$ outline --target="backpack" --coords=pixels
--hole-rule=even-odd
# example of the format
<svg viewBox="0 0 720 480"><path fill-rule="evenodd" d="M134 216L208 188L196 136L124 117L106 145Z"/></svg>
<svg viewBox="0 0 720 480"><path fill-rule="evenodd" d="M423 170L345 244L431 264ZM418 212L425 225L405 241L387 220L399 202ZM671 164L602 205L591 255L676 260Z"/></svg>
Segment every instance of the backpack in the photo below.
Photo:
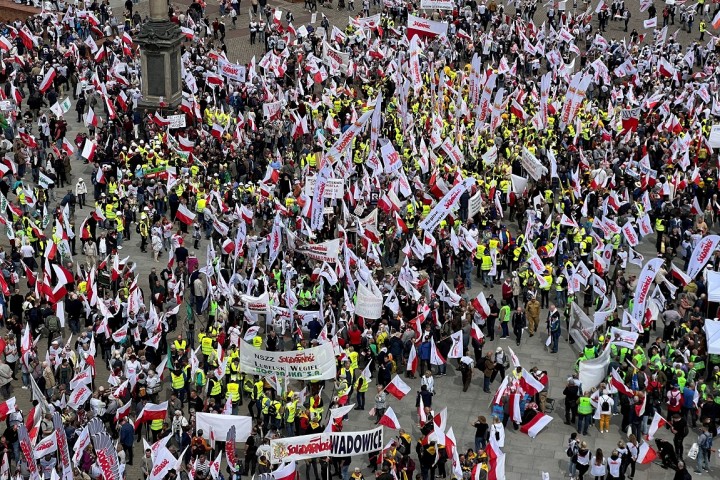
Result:
<svg viewBox="0 0 720 480"><path fill-rule="evenodd" d="M269 415L271 415L273 416L277 414L277 409L275 404L274 403L270 405L268 409Z"/></svg>
<svg viewBox="0 0 720 480"><path fill-rule="evenodd" d="M47 322L48 330L52 332L59 331L60 329L59 321L58 317L54 315L50 315L49 317L48 315Z"/></svg>
<svg viewBox="0 0 720 480"><path fill-rule="evenodd" d="M609 412L610 410L610 405L606 398L604 399L601 404L601 411L604 412Z"/></svg>
<svg viewBox="0 0 720 480"><path fill-rule="evenodd" d="M710 450L712 446L713 436L709 433L705 433L705 439L700 443L700 447L706 450Z"/></svg>
<svg viewBox="0 0 720 480"><path fill-rule="evenodd" d="M677 407L679 404L679 395L676 396L672 394L669 400L669 406L672 407Z"/></svg>

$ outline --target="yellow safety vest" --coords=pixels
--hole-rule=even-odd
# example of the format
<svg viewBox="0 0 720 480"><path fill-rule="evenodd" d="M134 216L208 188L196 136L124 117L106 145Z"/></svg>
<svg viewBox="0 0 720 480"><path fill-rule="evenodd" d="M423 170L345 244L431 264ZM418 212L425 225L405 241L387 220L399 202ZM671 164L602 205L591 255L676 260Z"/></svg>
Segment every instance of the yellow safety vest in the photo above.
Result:
<svg viewBox="0 0 720 480"><path fill-rule="evenodd" d="M176 390L184 389L185 385L185 380L184 375L180 374L181 375L176 375L173 373L171 373L171 378L172 388Z"/></svg>
<svg viewBox="0 0 720 480"><path fill-rule="evenodd" d="M213 340L210 336L206 336L202 339L201 344L201 349L203 354L207 356L211 354L213 350L212 345Z"/></svg>
<svg viewBox="0 0 720 480"><path fill-rule="evenodd" d="M230 397L234 403L235 402L238 401L240 397L239 388L239 384L236 382L231 382L227 384L227 391L226 398Z"/></svg>
<svg viewBox="0 0 720 480"><path fill-rule="evenodd" d="M185 351L186 349L187 343L185 340L181 341L175 340L174 342L174 346L175 346L177 351Z"/></svg>

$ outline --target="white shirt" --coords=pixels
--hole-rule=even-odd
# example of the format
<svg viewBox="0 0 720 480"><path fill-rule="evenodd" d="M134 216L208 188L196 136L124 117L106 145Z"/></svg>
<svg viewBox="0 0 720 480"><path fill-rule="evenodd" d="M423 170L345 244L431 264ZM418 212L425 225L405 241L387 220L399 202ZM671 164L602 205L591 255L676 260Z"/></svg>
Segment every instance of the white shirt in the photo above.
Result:
<svg viewBox="0 0 720 480"><path fill-rule="evenodd" d="M426 385L429 392L434 393L434 377L430 376L431 377L423 376L422 375L421 381L421 385Z"/></svg>

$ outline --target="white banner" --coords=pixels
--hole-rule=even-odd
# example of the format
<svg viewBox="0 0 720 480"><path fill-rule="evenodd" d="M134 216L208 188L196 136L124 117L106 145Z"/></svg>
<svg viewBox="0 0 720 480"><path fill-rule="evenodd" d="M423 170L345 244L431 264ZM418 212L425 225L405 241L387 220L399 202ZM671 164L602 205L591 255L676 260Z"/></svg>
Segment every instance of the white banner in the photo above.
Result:
<svg viewBox="0 0 720 480"><path fill-rule="evenodd" d="M267 292L262 295L258 297L247 295L241 295L240 299L246 305L246 309L251 312L254 313L266 314L268 310L269 306L269 295Z"/></svg>
<svg viewBox="0 0 720 480"><path fill-rule="evenodd" d="M707 263L717 248L720 241L720 236L716 235L710 235L701 239L693 251L689 263L687 274L693 280Z"/></svg>
<svg viewBox="0 0 720 480"><path fill-rule="evenodd" d="M344 53L332 47L327 41L323 41L323 61L332 71L339 70L341 66L347 67L350 62L350 57L348 53Z"/></svg>
<svg viewBox="0 0 720 480"><path fill-rule="evenodd" d="M236 443L244 443L250 435L252 430L252 417L233 415L196 412L196 430L203 430L203 438L210 440L223 441L227 440L227 433L232 426L235 426L235 439Z"/></svg>
<svg viewBox="0 0 720 480"><path fill-rule="evenodd" d="M607 375L607 370L610 360L610 348L606 347L602 354L596 358L581 361L579 365L579 379L584 389L590 389L598 386L604 381Z"/></svg>
<svg viewBox="0 0 720 480"><path fill-rule="evenodd" d="M352 146L352 142L357 135L363 130L373 113L373 109L366 112L344 132L342 134L327 153L326 156L329 162L334 163L338 160L338 157L344 153L346 149Z"/></svg>
<svg viewBox="0 0 720 480"><path fill-rule="evenodd" d="M615 327L611 328L610 338L611 338L610 342L616 345L633 349L636 343L640 333L623 330Z"/></svg>
<svg viewBox="0 0 720 480"><path fill-rule="evenodd" d="M455 2L452 0L421 0L421 9L426 9L449 10L453 10L455 6Z"/></svg>
<svg viewBox="0 0 720 480"><path fill-rule="evenodd" d="M434 231L443 219L454 209L463 193L468 189L475 184L475 179L471 177L465 179L453 187L435 206L424 220L420 222L419 226L424 230L430 232Z"/></svg>
<svg viewBox="0 0 720 480"><path fill-rule="evenodd" d="M355 315L370 319L378 319L382 316L383 302L383 298L381 293L375 285L371 283L370 289L361 283L358 286L355 308Z"/></svg>
<svg viewBox="0 0 720 480"><path fill-rule="evenodd" d="M383 426L371 430L355 432L324 432L319 434L273 439L270 443L271 456L270 461L274 464L296 460L329 456L334 457L354 457L383 450Z"/></svg>
<svg viewBox="0 0 720 480"><path fill-rule="evenodd" d="M74 410L76 410L82 405L91 397L92 391L87 386L83 385L77 389L72 392L66 405Z"/></svg>
<svg viewBox="0 0 720 480"><path fill-rule="evenodd" d="M166 118L169 123L169 128L173 129L182 128L186 127L186 119L185 114L181 114L177 115L170 115Z"/></svg>
<svg viewBox="0 0 720 480"><path fill-rule="evenodd" d="M244 346L240 350L240 369L243 373L264 376L268 376L274 374L298 380L321 380L335 378L336 372L336 362L331 342L316 347L298 351L276 352L266 351Z"/></svg>
<svg viewBox="0 0 720 480"><path fill-rule="evenodd" d="M318 244L305 244L301 247L297 247L296 251L305 255L310 258L320 261L324 261L330 263L335 263L338 259L340 241L339 239L335 239Z"/></svg>
<svg viewBox="0 0 720 480"><path fill-rule="evenodd" d="M522 165L528 173L537 181L544 175L548 173L547 169L528 149L524 147L522 152L521 161Z"/></svg>
<svg viewBox="0 0 720 480"><path fill-rule="evenodd" d="M433 37L437 36L446 37L447 35L448 23L434 21L412 15L408 15L407 28L407 36L410 38L415 35L419 35L425 37Z"/></svg>
<svg viewBox="0 0 720 480"><path fill-rule="evenodd" d="M342 179L330 178L326 182L323 197L326 199L342 199L344 195L344 182ZM314 192L317 176L314 175L306 177L304 193L310 197L314 197Z"/></svg>
<svg viewBox="0 0 720 480"><path fill-rule="evenodd" d="M242 83L246 83L246 67L243 65L233 64L224 59L220 58L218 62L220 72L219 73L231 79Z"/></svg>
<svg viewBox="0 0 720 480"><path fill-rule="evenodd" d="M645 312L647 299L650 293L650 289L656 276L664 262L663 258L655 258L648 261L638 277L636 290L634 294L633 311L633 315L638 324L644 324L643 319Z"/></svg>
<svg viewBox="0 0 720 480"><path fill-rule="evenodd" d="M472 219L476 214L480 212L483 203L482 200L482 193L480 189L476 194L470 197L468 204L468 218Z"/></svg>

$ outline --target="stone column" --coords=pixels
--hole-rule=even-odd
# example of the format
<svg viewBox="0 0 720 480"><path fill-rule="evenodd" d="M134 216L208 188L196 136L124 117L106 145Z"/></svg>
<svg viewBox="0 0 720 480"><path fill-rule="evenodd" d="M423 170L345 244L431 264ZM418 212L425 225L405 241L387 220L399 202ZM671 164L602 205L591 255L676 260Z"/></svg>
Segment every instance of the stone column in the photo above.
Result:
<svg viewBox="0 0 720 480"><path fill-rule="evenodd" d="M150 20L142 25L140 32L134 41L140 46L141 60L142 84L141 92L143 97L139 104L139 108L154 110L158 108L162 100L168 109L174 109L181 103L182 95L181 63L180 46L184 38L179 27L168 19L166 0L150 0L149 7Z"/></svg>

